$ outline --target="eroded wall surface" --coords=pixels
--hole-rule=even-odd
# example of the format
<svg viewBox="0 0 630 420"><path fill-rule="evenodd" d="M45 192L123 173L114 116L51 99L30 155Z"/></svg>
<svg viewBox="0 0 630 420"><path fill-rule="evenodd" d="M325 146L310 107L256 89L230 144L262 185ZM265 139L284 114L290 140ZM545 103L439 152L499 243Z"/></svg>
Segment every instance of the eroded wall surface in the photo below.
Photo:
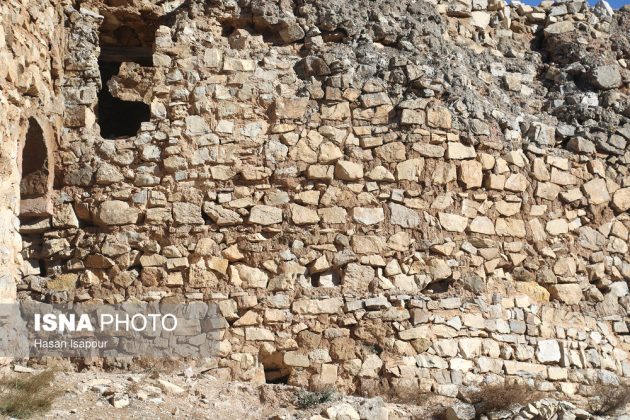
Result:
<svg viewBox="0 0 630 420"><path fill-rule="evenodd" d="M63 102L65 108L62 140L55 152L55 214L23 224L42 246L27 249L19 295L24 299L115 303L132 300L216 300L227 320L217 357L205 361L215 374L238 379L280 381L303 385L334 385L347 390L373 390L379 382L455 395L459 386L512 378L537 382L541 388L585 394L593 383L614 383L630 375L628 322L630 265L628 240L630 198L628 101L626 96L627 12L591 11L579 0L539 9L493 2L376 2L366 7L362 2L253 2L242 8L231 2L178 1L162 3L88 1L65 9ZM117 129L135 121L138 133L111 136ZM104 108L120 120L105 127ZM103 81L105 62L119 74ZM104 97L103 86L126 106ZM140 122L143 103L151 114Z"/></svg>
<svg viewBox="0 0 630 420"><path fill-rule="evenodd" d="M0 302L10 302L16 299L15 285L21 277L22 260L21 256L22 242L19 232L20 192L21 173L23 164L22 153L30 126L35 133L41 130L41 137L51 150L55 147L60 129L63 104L60 95L60 81L62 73L63 23L60 6L54 1L37 2L12 0L3 2L0 6L0 106L0 263ZM48 178L44 181L49 189L53 186Z"/></svg>

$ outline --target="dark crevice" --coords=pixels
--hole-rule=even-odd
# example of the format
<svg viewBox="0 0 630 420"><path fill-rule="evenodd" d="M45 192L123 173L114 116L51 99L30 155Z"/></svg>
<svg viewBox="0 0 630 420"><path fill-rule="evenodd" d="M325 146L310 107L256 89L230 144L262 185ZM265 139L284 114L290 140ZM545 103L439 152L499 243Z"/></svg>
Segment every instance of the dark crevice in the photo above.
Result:
<svg viewBox="0 0 630 420"><path fill-rule="evenodd" d="M261 361L263 366L265 377L265 382L272 384L288 384L291 372L290 368L284 364L283 357L284 356L282 352L275 352L261 357Z"/></svg>
<svg viewBox="0 0 630 420"><path fill-rule="evenodd" d="M104 61L100 60L99 65L103 85L98 96L98 105L97 110L98 120L101 130L101 136L106 139L112 139L135 136L140 128L142 123L150 120L150 108L147 104L137 101L125 101L114 97L109 90L107 83L110 79L118 74L122 62L108 61Z"/></svg>
<svg viewBox="0 0 630 420"><path fill-rule="evenodd" d="M42 129L32 117L29 121L29 125L22 154L22 177L20 185L20 192L22 199L43 196L47 193L48 187L48 152L43 135Z"/></svg>
<svg viewBox="0 0 630 420"><path fill-rule="evenodd" d="M271 384L288 384L289 374L284 374L282 370L276 369L270 370L265 370L266 383Z"/></svg>
<svg viewBox="0 0 630 420"><path fill-rule="evenodd" d="M311 285L314 287L319 287L320 285L320 273L314 273L310 275Z"/></svg>
<svg viewBox="0 0 630 420"><path fill-rule="evenodd" d="M127 101L113 96L108 87L108 82L119 74L122 62L135 63L145 67L153 67L153 52L155 41L155 32L158 26L157 21L149 16L142 16L126 15L122 13L116 16L105 14L106 18L100 28L100 46L99 67L102 85L98 97L98 103L96 112L101 131L101 136L106 139L112 139L136 136L142 123L150 120L150 106L140 101Z"/></svg>

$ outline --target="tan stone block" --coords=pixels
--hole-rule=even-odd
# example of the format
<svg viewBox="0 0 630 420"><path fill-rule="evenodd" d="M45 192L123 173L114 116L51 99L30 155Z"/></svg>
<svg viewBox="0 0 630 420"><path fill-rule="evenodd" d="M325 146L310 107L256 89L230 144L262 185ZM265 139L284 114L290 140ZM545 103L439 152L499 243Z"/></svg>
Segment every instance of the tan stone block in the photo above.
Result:
<svg viewBox="0 0 630 420"><path fill-rule="evenodd" d="M468 224L468 218L454 214L439 212L438 216L441 226L446 230L452 232L464 232Z"/></svg>
<svg viewBox="0 0 630 420"><path fill-rule="evenodd" d="M610 201L610 194L609 196L607 185L605 180L601 178L596 178L582 185L585 195L591 204L597 205L606 203Z"/></svg>
<svg viewBox="0 0 630 420"><path fill-rule="evenodd" d="M330 182L334 177L334 166L330 165L331 166L325 165L309 165L306 175L308 179L315 180L320 180Z"/></svg>
<svg viewBox="0 0 630 420"><path fill-rule="evenodd" d="M496 221L496 227L495 225L496 234L500 236L510 236L515 237L522 238L526 237L526 230L524 221L519 219L505 218L498 218Z"/></svg>
<svg viewBox="0 0 630 420"><path fill-rule="evenodd" d="M483 178L482 166L479 162L472 160L468 160L462 162L459 168L459 181L463 183L468 189L481 187Z"/></svg>
<svg viewBox="0 0 630 420"><path fill-rule="evenodd" d="M536 190L535 195L541 198L552 201L556 199L561 190L561 187L555 184L548 182L538 182Z"/></svg>
<svg viewBox="0 0 630 420"><path fill-rule="evenodd" d="M331 207L329 208L321 208L317 210L318 214L321 218L324 223L331 224L339 224L346 223L347 218L347 214L346 210L340 207Z"/></svg>
<svg viewBox="0 0 630 420"><path fill-rule="evenodd" d="M526 190L528 183L527 178L523 174L517 173L519 174L511 174L505 183L505 189L509 191L518 192L522 192Z"/></svg>
<svg viewBox="0 0 630 420"><path fill-rule="evenodd" d="M356 163L348 161L340 161L342 160L336 162L334 175L335 174L335 178L347 181L353 181L358 180L363 178L363 165Z"/></svg>
<svg viewBox="0 0 630 420"><path fill-rule="evenodd" d="M281 208L271 206L263 205L257 205L252 208L250 214L249 218L249 222L254 224L267 225L282 223L283 217Z"/></svg>
<svg viewBox="0 0 630 420"><path fill-rule="evenodd" d="M428 127L446 129L450 129L452 124L452 116L449 110L445 107L437 106L439 107L428 108L426 118Z"/></svg>
<svg viewBox="0 0 630 420"><path fill-rule="evenodd" d="M542 286L535 282L515 282L514 285L517 292L522 293L537 301L545 302L549 301L550 295L549 291Z"/></svg>
<svg viewBox="0 0 630 420"><path fill-rule="evenodd" d="M309 98L303 97L297 97L293 98L277 98L275 101L274 114L275 118L282 119L284 118L289 119L299 119L303 118L307 110L309 102Z"/></svg>
<svg viewBox="0 0 630 420"><path fill-rule="evenodd" d="M554 284L549 287L550 294L552 298L561 302L569 305L573 305L577 304L582 300L583 296L580 284Z"/></svg>
<svg viewBox="0 0 630 420"><path fill-rule="evenodd" d="M489 235L494 235L495 233L494 222L493 224L492 220L485 216L478 216L471 222L469 228L471 232L484 234Z"/></svg>
<svg viewBox="0 0 630 420"><path fill-rule="evenodd" d="M424 125L426 120L426 115L424 111L420 110L404 109L401 115L401 124L406 125Z"/></svg>
<svg viewBox="0 0 630 420"><path fill-rule="evenodd" d="M364 225L371 225L380 223L384 221L384 212L383 208L379 207L371 208L355 207L352 211L352 216L354 221L360 223Z"/></svg>
<svg viewBox="0 0 630 420"><path fill-rule="evenodd" d="M461 143L457 142L448 142L447 147L446 158L453 160L472 159L476 157L476 152L473 146L466 146Z"/></svg>
<svg viewBox="0 0 630 420"><path fill-rule="evenodd" d="M405 145L401 142L390 142L392 143L387 143L374 149L374 153L377 158L384 162L400 162L406 159L406 149Z"/></svg>
<svg viewBox="0 0 630 420"><path fill-rule="evenodd" d="M337 313L343 306L343 298L329 298L327 299L299 299L293 302L292 307L293 312L300 315L308 315L331 314Z"/></svg>
<svg viewBox="0 0 630 420"><path fill-rule="evenodd" d="M408 180L412 181L417 182L422 174L424 166L424 159L420 158L410 159L403 162L398 163L396 167L396 179L400 181L401 180Z"/></svg>
<svg viewBox="0 0 630 420"><path fill-rule="evenodd" d="M305 368L310 366L310 362L308 356L309 355L301 354L295 351L291 351L284 353L283 360L284 364L288 366L299 367L305 367Z"/></svg>
<svg viewBox="0 0 630 420"><path fill-rule="evenodd" d="M558 219L551 220L547 222L545 229L550 235L557 236L563 234L567 234L569 230L569 226L566 219L560 218Z"/></svg>
<svg viewBox="0 0 630 420"><path fill-rule="evenodd" d="M275 337L273 332L269 330L264 328L254 327L249 327L245 329L245 337L247 341L274 341Z"/></svg>
<svg viewBox="0 0 630 420"><path fill-rule="evenodd" d="M498 191L504 190L505 186L506 178L504 175L489 174L485 179L484 184L485 187L492 190L500 190Z"/></svg>
<svg viewBox="0 0 630 420"><path fill-rule="evenodd" d="M291 204L290 207L292 222L298 225L313 224L319 223L320 219L317 213L317 211L306 207L295 204Z"/></svg>
<svg viewBox="0 0 630 420"><path fill-rule="evenodd" d="M614 209L620 212L624 212L630 209L630 188L621 188L616 191L613 195L612 204Z"/></svg>

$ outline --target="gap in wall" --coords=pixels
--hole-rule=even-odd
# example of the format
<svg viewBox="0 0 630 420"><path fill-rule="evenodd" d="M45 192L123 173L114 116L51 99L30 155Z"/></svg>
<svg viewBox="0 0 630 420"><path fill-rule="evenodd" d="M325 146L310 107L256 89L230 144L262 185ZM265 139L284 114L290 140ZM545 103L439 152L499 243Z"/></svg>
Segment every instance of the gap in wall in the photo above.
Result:
<svg viewBox="0 0 630 420"><path fill-rule="evenodd" d="M150 25L143 26L140 20L135 17L126 24L112 27L111 21L118 21L120 18L105 20L101 28L100 43L101 52L98 60L102 86L98 96L98 103L96 111L102 137L106 139L113 139L131 137L135 136L140 128L142 123L150 121L150 106L140 101L127 101L114 97L109 90L108 83L111 79L119 74L122 63L127 62L133 62L145 67L153 67L153 46L155 42L155 28Z"/></svg>
<svg viewBox="0 0 630 420"><path fill-rule="evenodd" d="M274 352L274 353L261 356L260 360L263 366L265 378L265 382L271 384L288 384L291 370L288 366L286 366L283 360L284 354L281 352Z"/></svg>
<svg viewBox="0 0 630 420"><path fill-rule="evenodd" d="M122 62L108 61L99 60L99 66L101 78L104 82L102 87L98 95L98 104L97 113L102 137L106 139L112 139L135 136L140 128L142 123L150 120L150 107L145 103L138 101L127 101L114 97L109 90L107 83L113 77L118 75Z"/></svg>

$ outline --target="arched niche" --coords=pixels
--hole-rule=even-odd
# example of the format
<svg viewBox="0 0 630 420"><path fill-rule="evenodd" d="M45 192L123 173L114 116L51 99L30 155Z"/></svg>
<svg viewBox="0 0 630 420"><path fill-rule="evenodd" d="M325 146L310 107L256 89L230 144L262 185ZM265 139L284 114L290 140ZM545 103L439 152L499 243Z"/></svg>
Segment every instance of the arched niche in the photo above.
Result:
<svg viewBox="0 0 630 420"><path fill-rule="evenodd" d="M34 116L28 119L28 127L20 145L20 151L18 159L18 164L20 171L20 195L21 199L20 212L20 218L31 218L48 216L52 214L52 195L54 176L54 168L52 144L51 138L52 134L49 128L45 128Z"/></svg>

